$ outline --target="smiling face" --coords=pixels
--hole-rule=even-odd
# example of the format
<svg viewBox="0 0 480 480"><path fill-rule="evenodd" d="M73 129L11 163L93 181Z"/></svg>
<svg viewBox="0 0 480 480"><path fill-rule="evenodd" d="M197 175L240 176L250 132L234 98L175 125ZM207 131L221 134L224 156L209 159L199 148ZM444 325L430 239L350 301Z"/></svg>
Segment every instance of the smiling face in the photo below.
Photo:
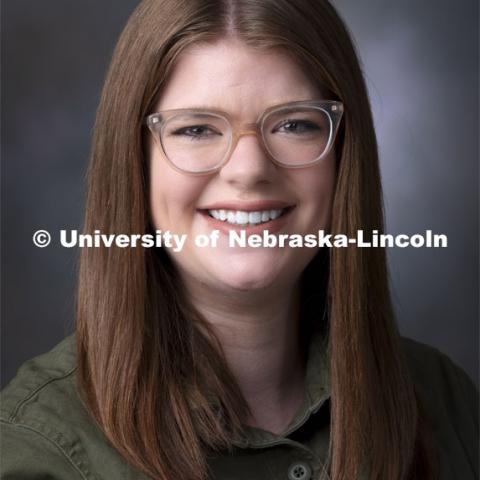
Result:
<svg viewBox="0 0 480 480"><path fill-rule="evenodd" d="M171 166L158 144L150 134L149 150L150 180L150 204L153 223L156 229L179 234L187 234L187 242L183 249L177 253L167 250L187 284L191 286L200 285L215 292L232 293L240 291L282 289L294 285L303 270L317 252L316 248L244 248L228 246L228 230L236 227L209 215L222 216L244 223L249 211L248 221L269 220L266 212L289 207L284 215L251 228L249 232L260 232L264 230L277 234L309 234L328 228L335 177L335 160L333 150L317 164L303 168L289 169L274 164L262 148L260 139L253 135L247 135L240 138L227 163L217 172L199 176L182 173ZM288 102L323 99L320 91L287 54L276 51L262 51L254 50L237 40L223 39L216 43L191 46L180 55L153 111L199 107L206 109L223 111L241 125L254 123L267 108ZM195 236L210 233L215 227L221 231L217 247L198 248L194 242Z"/></svg>

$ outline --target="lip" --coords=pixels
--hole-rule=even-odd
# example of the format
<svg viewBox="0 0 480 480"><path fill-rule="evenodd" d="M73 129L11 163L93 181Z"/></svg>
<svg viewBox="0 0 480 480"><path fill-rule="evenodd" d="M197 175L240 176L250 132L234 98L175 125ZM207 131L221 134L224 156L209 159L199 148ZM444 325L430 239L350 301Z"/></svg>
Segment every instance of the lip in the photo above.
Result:
<svg viewBox="0 0 480 480"><path fill-rule="evenodd" d="M215 209L220 209L220 207L213 208L212 206L207 209L198 210L199 212L208 224L209 228L218 230L227 235L228 235L231 230L239 232L243 230L245 231L247 236L254 234L260 234L267 229L269 233L273 234L279 231L287 224L291 217L292 213L296 208L293 204L283 215L273 220L253 226L247 227L239 225L230 224L225 221L219 220L212 217L208 214L208 210ZM222 203L223 209L240 210L244 209L246 207L238 208L226 208L225 205L230 205L232 204ZM285 208L289 206L285 203L286 207L263 207L262 209L267 210L265 209ZM255 209L262 210L258 206L248 211L255 211Z"/></svg>
<svg viewBox="0 0 480 480"><path fill-rule="evenodd" d="M279 200L259 200L257 201L242 202L240 201L227 201L217 202L204 206L198 208L198 210L218 210L222 209L225 210L248 211L248 212L257 211L277 209L281 209L294 206L294 204Z"/></svg>

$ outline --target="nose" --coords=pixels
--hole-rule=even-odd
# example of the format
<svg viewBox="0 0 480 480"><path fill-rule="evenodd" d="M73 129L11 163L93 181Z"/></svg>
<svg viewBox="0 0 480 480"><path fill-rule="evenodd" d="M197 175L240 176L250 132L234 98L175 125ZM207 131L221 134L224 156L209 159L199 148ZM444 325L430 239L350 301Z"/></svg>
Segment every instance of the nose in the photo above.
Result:
<svg viewBox="0 0 480 480"><path fill-rule="evenodd" d="M230 184L240 186L245 189L253 186L257 184L271 183L276 175L277 167L270 159L262 144L261 140L255 131L244 131L233 145L229 158L224 166L220 170L219 175Z"/></svg>

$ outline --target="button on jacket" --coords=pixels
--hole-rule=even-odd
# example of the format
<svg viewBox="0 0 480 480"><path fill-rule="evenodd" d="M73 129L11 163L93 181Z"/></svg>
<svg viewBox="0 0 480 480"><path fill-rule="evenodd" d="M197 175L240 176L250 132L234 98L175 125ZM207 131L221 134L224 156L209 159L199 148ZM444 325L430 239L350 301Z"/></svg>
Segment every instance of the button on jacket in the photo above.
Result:
<svg viewBox="0 0 480 480"><path fill-rule="evenodd" d="M7 480L47 479L52 480L146 480L146 476L132 468L110 445L91 419L79 398L75 385L75 338L72 334L49 352L25 363L1 395L1 478ZM215 480L305 480L318 479L327 456L329 436L329 375L325 346L320 335L315 335L310 342L307 366L306 390L303 404L282 434L273 434L258 428L247 427L244 437L234 439L233 453L208 458ZM440 480L478 480L478 392L469 377L446 356L437 350L409 339L402 338L402 344L421 394L440 454Z"/></svg>

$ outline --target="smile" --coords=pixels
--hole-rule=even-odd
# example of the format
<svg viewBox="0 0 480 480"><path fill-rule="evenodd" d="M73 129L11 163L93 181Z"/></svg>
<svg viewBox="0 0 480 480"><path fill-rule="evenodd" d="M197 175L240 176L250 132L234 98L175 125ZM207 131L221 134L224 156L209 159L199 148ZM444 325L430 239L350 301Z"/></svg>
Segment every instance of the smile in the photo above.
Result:
<svg viewBox="0 0 480 480"><path fill-rule="evenodd" d="M285 214L291 207L280 209L263 210L255 211L227 210L222 209L216 210L207 210L209 216L216 219L233 225L252 226L262 224L278 218Z"/></svg>

